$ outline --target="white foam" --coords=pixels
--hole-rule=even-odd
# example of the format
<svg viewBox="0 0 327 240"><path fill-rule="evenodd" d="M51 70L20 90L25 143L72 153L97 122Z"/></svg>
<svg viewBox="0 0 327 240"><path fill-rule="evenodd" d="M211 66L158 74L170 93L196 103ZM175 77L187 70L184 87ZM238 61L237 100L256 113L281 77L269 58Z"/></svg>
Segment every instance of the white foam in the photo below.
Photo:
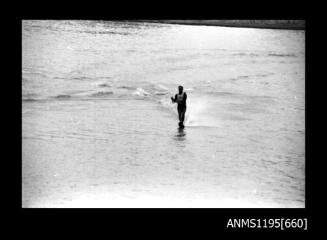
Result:
<svg viewBox="0 0 327 240"><path fill-rule="evenodd" d="M200 99L189 98L188 101L187 105L187 109L185 117L185 125L188 126L203 126L214 127L219 125L218 119L214 118L210 113L211 113L208 109L211 103L208 99L204 98Z"/></svg>
<svg viewBox="0 0 327 240"><path fill-rule="evenodd" d="M185 91L192 92L195 90L192 88L188 88L186 89L185 90Z"/></svg>
<svg viewBox="0 0 327 240"><path fill-rule="evenodd" d="M142 88L137 88L135 92L133 92L133 95L144 96L145 96L152 95L146 91Z"/></svg>
<svg viewBox="0 0 327 240"><path fill-rule="evenodd" d="M164 90L168 91L169 89L166 87L160 84L159 84L156 86Z"/></svg>

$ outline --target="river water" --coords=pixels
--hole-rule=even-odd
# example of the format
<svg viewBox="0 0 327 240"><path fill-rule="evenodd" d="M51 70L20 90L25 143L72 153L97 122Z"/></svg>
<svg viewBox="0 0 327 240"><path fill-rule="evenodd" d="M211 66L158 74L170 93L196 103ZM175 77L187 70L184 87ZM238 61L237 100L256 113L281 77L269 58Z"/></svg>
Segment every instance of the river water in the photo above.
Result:
<svg viewBox="0 0 327 240"><path fill-rule="evenodd" d="M94 21L22 21L22 207L29 207L268 207L305 207L305 116L305 32L297 30L279 30L160 24L153 23ZM183 85L188 96L185 129L179 131L176 107L169 98L177 92L178 85Z"/></svg>

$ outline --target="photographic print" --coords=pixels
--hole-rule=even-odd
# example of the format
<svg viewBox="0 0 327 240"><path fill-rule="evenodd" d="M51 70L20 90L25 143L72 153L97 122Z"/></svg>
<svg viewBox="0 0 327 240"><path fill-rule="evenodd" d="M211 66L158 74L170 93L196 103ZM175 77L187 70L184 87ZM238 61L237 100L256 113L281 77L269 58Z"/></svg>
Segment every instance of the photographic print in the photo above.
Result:
<svg viewBox="0 0 327 240"><path fill-rule="evenodd" d="M22 208L305 208L305 20L139 20L104 21L94 20L22 20Z"/></svg>

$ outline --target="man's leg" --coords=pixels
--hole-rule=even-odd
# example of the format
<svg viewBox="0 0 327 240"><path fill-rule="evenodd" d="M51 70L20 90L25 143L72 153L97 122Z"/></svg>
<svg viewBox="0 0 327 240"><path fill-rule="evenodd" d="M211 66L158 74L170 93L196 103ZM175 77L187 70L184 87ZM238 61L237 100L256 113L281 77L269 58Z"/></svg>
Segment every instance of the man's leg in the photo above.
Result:
<svg viewBox="0 0 327 240"><path fill-rule="evenodd" d="M185 117L186 108L184 108L181 112L181 121L183 124Z"/></svg>
<svg viewBox="0 0 327 240"><path fill-rule="evenodd" d="M179 121L182 122L182 112L179 108L178 110L178 113Z"/></svg>

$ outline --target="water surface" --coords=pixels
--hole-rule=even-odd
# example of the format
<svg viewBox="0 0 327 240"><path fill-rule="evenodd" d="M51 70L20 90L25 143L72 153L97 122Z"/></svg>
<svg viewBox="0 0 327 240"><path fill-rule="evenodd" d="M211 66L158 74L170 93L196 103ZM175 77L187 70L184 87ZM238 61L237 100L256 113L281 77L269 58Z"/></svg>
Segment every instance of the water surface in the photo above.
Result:
<svg viewBox="0 0 327 240"><path fill-rule="evenodd" d="M81 21L22 21L22 137L23 146L22 171L22 207L228 207L304 207L305 195L304 120L304 60L304 31L216 27L127 22ZM185 129L179 130L176 110L169 98L176 93L177 85L183 85L188 95Z"/></svg>

